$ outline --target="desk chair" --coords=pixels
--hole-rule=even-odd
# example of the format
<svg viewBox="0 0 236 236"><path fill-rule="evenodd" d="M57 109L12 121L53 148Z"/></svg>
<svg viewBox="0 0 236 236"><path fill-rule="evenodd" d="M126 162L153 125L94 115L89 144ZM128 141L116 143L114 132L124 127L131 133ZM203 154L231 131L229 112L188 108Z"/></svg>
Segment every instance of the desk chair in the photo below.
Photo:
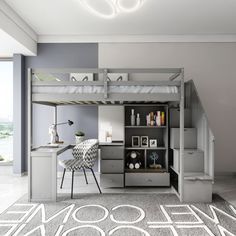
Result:
<svg viewBox="0 0 236 236"><path fill-rule="evenodd" d="M100 193L101 194L102 193L100 188L93 170L93 166L94 166L98 151L98 140L96 139L88 139L79 144L74 147L72 152L74 159L64 160L60 160L59 163L64 169L60 188L62 188L64 179L64 176L67 169L72 172L71 194L71 198L73 198L73 194L74 176L74 172L82 168L84 173L86 184L88 184L87 178L86 174L85 169L90 169L92 173Z"/></svg>

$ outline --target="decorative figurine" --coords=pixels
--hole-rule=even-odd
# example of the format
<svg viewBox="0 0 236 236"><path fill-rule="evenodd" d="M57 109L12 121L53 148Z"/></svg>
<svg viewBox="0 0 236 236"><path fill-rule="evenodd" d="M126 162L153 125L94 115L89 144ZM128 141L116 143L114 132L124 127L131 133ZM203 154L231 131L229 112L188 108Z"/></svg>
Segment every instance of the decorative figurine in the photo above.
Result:
<svg viewBox="0 0 236 236"><path fill-rule="evenodd" d="M141 166L141 156L140 158L141 154L140 153L136 151L131 151L133 152L129 152L127 155L127 167L130 169L139 169Z"/></svg>

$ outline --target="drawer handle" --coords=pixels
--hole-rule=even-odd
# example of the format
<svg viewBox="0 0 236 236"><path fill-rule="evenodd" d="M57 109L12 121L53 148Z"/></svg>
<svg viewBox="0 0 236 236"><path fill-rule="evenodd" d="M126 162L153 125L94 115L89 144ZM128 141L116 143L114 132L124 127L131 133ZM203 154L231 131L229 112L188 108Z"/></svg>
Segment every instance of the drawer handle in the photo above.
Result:
<svg viewBox="0 0 236 236"><path fill-rule="evenodd" d="M193 152L188 152L188 154L190 154L191 155L195 153Z"/></svg>
<svg viewBox="0 0 236 236"><path fill-rule="evenodd" d="M149 179L146 181L151 182L152 182L152 179Z"/></svg>

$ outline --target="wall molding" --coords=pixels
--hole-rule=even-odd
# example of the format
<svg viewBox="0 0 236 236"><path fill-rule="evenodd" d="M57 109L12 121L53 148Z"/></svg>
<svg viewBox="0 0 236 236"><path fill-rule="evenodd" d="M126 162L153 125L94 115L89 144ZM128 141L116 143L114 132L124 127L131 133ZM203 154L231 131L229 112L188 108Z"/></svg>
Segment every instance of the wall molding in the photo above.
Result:
<svg viewBox="0 0 236 236"><path fill-rule="evenodd" d="M11 37L26 49L27 49L29 55L36 55L37 53L37 46L38 36L34 31L17 13L7 4L3 1L0 1L0 29L4 31L5 33Z"/></svg>
<svg viewBox="0 0 236 236"><path fill-rule="evenodd" d="M29 37L35 41L37 41L38 36L34 30L16 13L8 4L3 1L0 1L0 10L14 22L17 26L21 28L21 30L25 32Z"/></svg>
<svg viewBox="0 0 236 236"><path fill-rule="evenodd" d="M165 43L187 43L191 42L202 43L236 43L236 34L226 35L221 34L219 35L38 35L38 42L41 43L158 43L156 42Z"/></svg>

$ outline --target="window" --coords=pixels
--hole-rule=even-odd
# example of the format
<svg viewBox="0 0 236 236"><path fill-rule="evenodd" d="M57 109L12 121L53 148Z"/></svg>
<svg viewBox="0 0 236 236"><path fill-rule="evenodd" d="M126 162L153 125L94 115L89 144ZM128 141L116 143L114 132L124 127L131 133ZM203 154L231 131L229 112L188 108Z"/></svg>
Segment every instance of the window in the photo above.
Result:
<svg viewBox="0 0 236 236"><path fill-rule="evenodd" d="M13 158L13 63L12 61L4 60L0 60L0 164L8 162L12 162Z"/></svg>

